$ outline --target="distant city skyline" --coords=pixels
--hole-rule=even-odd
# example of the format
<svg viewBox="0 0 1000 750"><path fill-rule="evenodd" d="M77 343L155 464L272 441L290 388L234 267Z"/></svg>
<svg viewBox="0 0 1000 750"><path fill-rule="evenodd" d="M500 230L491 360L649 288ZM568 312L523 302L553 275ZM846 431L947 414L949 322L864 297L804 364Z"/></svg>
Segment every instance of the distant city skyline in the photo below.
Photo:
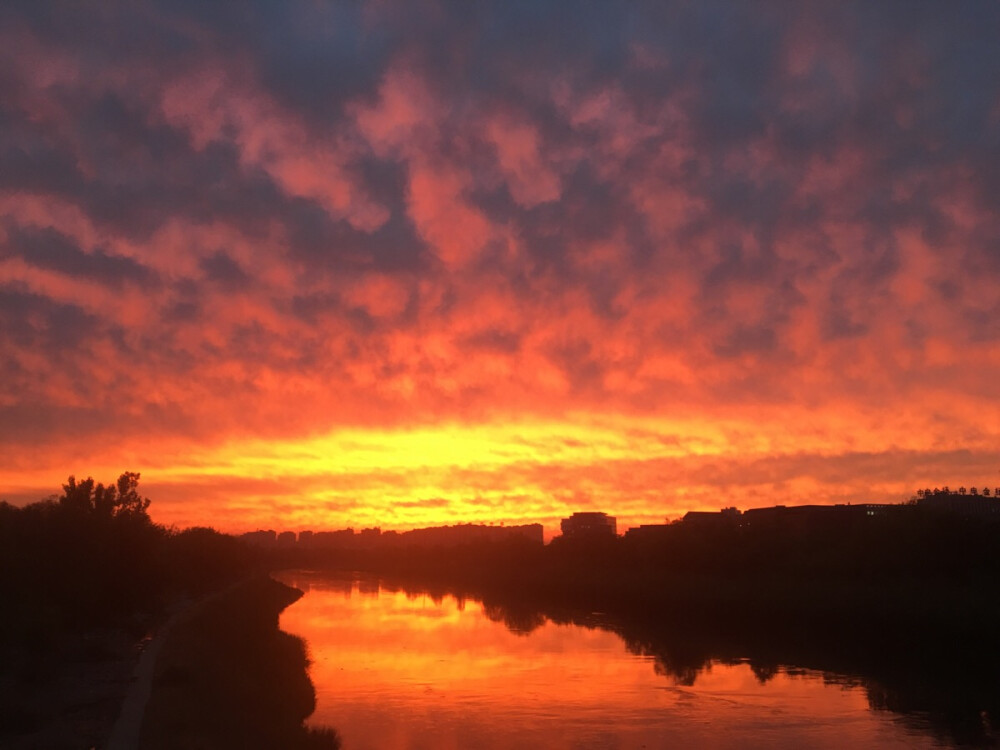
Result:
<svg viewBox="0 0 1000 750"><path fill-rule="evenodd" d="M692 510L675 519L665 518L658 522L619 527L615 516L603 511L576 511L553 527L528 519L522 524L506 525L502 522L483 521L399 529L383 529L379 526L362 528L350 526L339 528L257 529L240 534L245 540L269 544L307 539L310 543L340 539L370 540L382 537L412 541L421 536L425 542L436 537L425 533L443 531L456 532L452 538L469 541L487 538L498 539L505 531L546 542L558 536L621 536L635 530L645 530L680 522L729 521L740 524L740 518L775 519L789 511L794 518L805 512L820 520L835 518L837 512L851 511L855 515L882 516L886 510L917 505L929 509L1000 520L1000 488L984 488L983 493L967 491L964 486L950 491L947 487L928 491L921 489L907 500L894 503L870 503L820 505L804 503L788 505L781 504L741 509L732 505L712 510Z"/></svg>

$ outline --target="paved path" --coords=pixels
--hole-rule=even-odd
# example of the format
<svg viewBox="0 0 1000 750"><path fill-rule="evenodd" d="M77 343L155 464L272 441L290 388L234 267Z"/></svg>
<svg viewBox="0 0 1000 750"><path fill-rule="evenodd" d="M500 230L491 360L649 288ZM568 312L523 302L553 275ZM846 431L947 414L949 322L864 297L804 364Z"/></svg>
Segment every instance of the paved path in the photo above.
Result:
<svg viewBox="0 0 1000 750"><path fill-rule="evenodd" d="M107 745L107 750L136 750L139 745L140 734L144 712L150 696L157 657L172 627L190 607L191 603L186 603L177 612L172 615L145 647L134 672L133 680L124 699L121 711L113 729Z"/></svg>
<svg viewBox="0 0 1000 750"><path fill-rule="evenodd" d="M179 608L159 630L146 646L136 667L132 683L124 699L121 711L110 736L106 750L138 750L144 713L152 691L152 684L158 655L172 628L178 621L194 612L196 608L225 595L252 578L251 576L225 588L193 601L185 600L179 604Z"/></svg>

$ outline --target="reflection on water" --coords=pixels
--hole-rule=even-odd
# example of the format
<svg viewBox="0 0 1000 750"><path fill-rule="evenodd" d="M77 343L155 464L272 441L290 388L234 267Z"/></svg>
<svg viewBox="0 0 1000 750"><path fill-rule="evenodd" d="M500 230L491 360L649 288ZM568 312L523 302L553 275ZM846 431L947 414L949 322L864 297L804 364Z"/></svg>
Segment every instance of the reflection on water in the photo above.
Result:
<svg viewBox="0 0 1000 750"><path fill-rule="evenodd" d="M773 747L940 747L932 739L886 712L871 710L868 691L854 680L835 680L818 672L780 667L763 671L744 661L711 662L697 670L674 670L633 642L630 650L619 635L603 628L557 623L530 611L516 616L474 600L390 590L375 582L289 572L281 579L304 590L307 595L282 613L281 628L307 639L313 661L311 676L317 691L317 709L310 721L337 727L348 749L477 748L542 747L546 748Z"/></svg>

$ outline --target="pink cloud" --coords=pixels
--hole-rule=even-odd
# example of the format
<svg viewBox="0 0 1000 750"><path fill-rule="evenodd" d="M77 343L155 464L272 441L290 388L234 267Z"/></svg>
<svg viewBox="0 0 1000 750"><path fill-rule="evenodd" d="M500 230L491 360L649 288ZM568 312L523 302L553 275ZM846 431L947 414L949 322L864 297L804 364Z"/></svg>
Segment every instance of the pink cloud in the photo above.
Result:
<svg viewBox="0 0 1000 750"><path fill-rule="evenodd" d="M496 148L500 168L505 177L512 196L517 203L527 208L558 199L561 193L561 181L555 170L546 163L538 130L532 123L501 114L488 120L485 129L487 137Z"/></svg>
<svg viewBox="0 0 1000 750"><path fill-rule="evenodd" d="M481 252L492 235L490 222L463 198L463 190L468 183L468 177L459 170L446 166L411 162L408 198L409 213L420 234L428 243L439 258L451 269L467 264Z"/></svg>
<svg viewBox="0 0 1000 750"><path fill-rule="evenodd" d="M162 114L168 123L189 130L195 148L204 149L210 142L234 136L246 166L265 169L287 194L315 200L336 218L344 218L361 231L373 231L385 223L389 215L387 209L365 195L346 170L346 164L355 156L354 147L344 135L337 132L315 133L252 84L245 73L234 75L217 69L198 72L173 81L164 88L161 101Z"/></svg>

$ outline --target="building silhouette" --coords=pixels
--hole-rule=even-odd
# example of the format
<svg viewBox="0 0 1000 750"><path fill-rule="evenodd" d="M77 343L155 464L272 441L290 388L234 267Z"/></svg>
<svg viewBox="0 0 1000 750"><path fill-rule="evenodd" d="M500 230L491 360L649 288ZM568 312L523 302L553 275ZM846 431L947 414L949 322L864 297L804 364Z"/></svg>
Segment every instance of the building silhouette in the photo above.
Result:
<svg viewBox="0 0 1000 750"><path fill-rule="evenodd" d="M243 534L242 539L255 546L271 549L293 549L315 551L381 549L396 547L450 547L507 542L513 540L521 540L540 545L544 544L542 524L537 523L511 526L476 524L468 524L421 528L401 532L391 531L383 532L379 527L367 528L357 532L351 528L334 531L320 531L304 530L297 535L291 531L277 533L272 530L260 530Z"/></svg>

